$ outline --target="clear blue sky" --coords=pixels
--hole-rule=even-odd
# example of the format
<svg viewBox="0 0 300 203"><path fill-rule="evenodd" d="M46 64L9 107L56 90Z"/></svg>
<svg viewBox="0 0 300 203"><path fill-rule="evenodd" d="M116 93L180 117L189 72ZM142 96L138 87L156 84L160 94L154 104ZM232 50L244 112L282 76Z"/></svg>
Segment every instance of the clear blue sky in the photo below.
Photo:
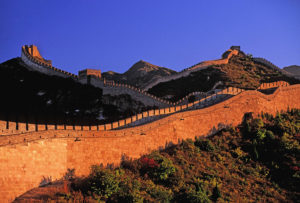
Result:
<svg viewBox="0 0 300 203"><path fill-rule="evenodd" d="M142 59L154 64L178 70L182 69L204 60L216 59L220 57L222 53L232 45L240 45L243 51L257 56L264 57L280 67L296 64L300 66L300 0L179 0L74 0L70 1L58 0L0 0L0 62L19 56L22 44L34 44L38 46L42 55L47 59L51 59L54 66L75 73L80 69L89 68L98 68L103 71L112 70L119 72L124 72L136 62Z"/></svg>

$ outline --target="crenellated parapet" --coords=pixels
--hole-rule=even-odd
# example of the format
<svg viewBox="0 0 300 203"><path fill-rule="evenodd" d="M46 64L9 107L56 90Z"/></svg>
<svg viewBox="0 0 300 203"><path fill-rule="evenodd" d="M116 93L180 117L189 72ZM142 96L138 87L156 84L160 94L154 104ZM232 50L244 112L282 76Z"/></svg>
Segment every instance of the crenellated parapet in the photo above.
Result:
<svg viewBox="0 0 300 203"><path fill-rule="evenodd" d="M141 89L134 87L129 85L116 83L113 81L108 81L102 78L101 77L101 70L86 69L79 72L79 76L62 70L54 67L52 65L48 60L43 59L38 51L37 47L33 45L29 46L25 45L26 46L22 46L21 57L24 63L32 70L40 72L49 75L54 75L66 78L70 77L79 82L83 84L89 84L103 89L103 94L108 95L117 96L115 95L129 94L133 99L141 102L147 106L155 106L162 107L171 105L175 105L174 104L150 94Z"/></svg>
<svg viewBox="0 0 300 203"><path fill-rule="evenodd" d="M186 104L189 97L194 96L201 98L208 96L206 93L196 92L191 93L183 98L176 102L171 102L152 95L145 91L159 83L184 77L188 76L191 73L199 70L204 69L212 65L217 65L224 64L228 63L230 58L235 55L239 54L239 47L231 47L225 54L223 59L208 61L203 62L195 65L177 74L164 77L157 80L147 86L146 88L142 89L126 84L117 83L113 81L109 81L104 78L101 78L101 70L86 69L79 72L79 76L54 67L52 66L52 62L43 58L35 45L28 46L26 45L22 47L21 57L23 61L30 69L41 72L45 74L58 76L66 78L69 77L74 79L74 80L83 84L89 84L103 89L103 94L106 95L119 96L117 95L127 94L131 96L134 100L142 102L146 106L156 106L160 108L172 106L176 106L180 104ZM254 58L257 62L259 61L262 63L269 64L269 66L275 66L263 59ZM280 68L276 67L272 67L278 69Z"/></svg>
<svg viewBox="0 0 300 203"><path fill-rule="evenodd" d="M179 73L164 77L158 79L147 85L147 86L143 89L148 90L158 84L164 82L166 82L188 76L192 73L201 70L203 70L213 65L218 65L227 64L232 56L237 55L238 55L239 51L240 50L234 49L229 49L226 58L222 59L206 61L202 62L185 69L180 72Z"/></svg>
<svg viewBox="0 0 300 203"><path fill-rule="evenodd" d="M267 83L263 83L256 89L258 90L262 90L274 88L281 87L289 86L289 83L285 81L275 81L277 82Z"/></svg>
<svg viewBox="0 0 300 203"><path fill-rule="evenodd" d="M66 78L69 77L76 79L79 77L76 75L52 66L52 62L49 60L47 60L43 59L38 50L36 46L32 45L31 46L23 45L21 51L21 58L24 63L30 68L35 71L38 71L48 75L54 75Z"/></svg>
<svg viewBox="0 0 300 203"><path fill-rule="evenodd" d="M60 130L91 131L106 131L121 128L127 127L131 127L151 122L159 118L183 111L199 109L214 105L225 100L234 96L238 95L246 90L234 87L229 87L207 96L198 100L185 104L179 104L162 108L154 109L143 112L135 115L128 118L113 122L101 125L84 126L80 125L79 126L73 125L65 125L43 124L22 123L7 121L0 121L0 135L12 135L21 134L39 131ZM270 83L265 83L261 84L257 91L262 90L281 87L285 87L289 86L289 82L281 81ZM193 95L197 93L193 93Z"/></svg>
<svg viewBox="0 0 300 203"><path fill-rule="evenodd" d="M216 65L228 64L230 58L235 55L238 55L239 51L238 49L230 49L226 51L229 53L225 55L227 56L226 57L222 59L214 60L205 61L192 66L189 68L187 68L188 71L193 70L199 70L205 68L209 66Z"/></svg>

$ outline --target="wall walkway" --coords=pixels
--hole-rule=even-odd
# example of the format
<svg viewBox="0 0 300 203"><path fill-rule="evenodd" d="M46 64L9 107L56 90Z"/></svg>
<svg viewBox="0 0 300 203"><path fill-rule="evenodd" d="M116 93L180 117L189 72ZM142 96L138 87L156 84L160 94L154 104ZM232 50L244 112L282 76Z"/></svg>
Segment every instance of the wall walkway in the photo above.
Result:
<svg viewBox="0 0 300 203"><path fill-rule="evenodd" d="M191 103L184 104L180 104L163 108L160 108L146 111L128 118L117 121L112 123L108 123L103 125L87 126L79 126L61 125L45 124L23 123L14 122L6 121L0 121L0 135L7 135L20 134L30 132L50 130L90 130L105 131L122 127L139 125L143 123L147 123L158 119L155 117L170 115L175 113L193 109L197 109L207 107L229 98L230 96L234 96L239 94L245 90L233 87L229 87L218 92L195 101ZM288 82L282 81L279 81L271 83L265 83L261 84L257 90L261 90L274 88L281 87L289 86Z"/></svg>
<svg viewBox="0 0 300 203"><path fill-rule="evenodd" d="M229 60L232 56L237 55L239 52L237 50L233 50L229 49L228 51L230 52L227 57L228 58L223 59L207 61L202 62L191 67L183 70L183 71L176 74L160 78L147 85L144 89L144 90L148 90L158 84L163 82L167 82L173 80L178 79L182 77L186 77L190 75L193 71L194 72L205 69L213 65L216 65L227 64Z"/></svg>

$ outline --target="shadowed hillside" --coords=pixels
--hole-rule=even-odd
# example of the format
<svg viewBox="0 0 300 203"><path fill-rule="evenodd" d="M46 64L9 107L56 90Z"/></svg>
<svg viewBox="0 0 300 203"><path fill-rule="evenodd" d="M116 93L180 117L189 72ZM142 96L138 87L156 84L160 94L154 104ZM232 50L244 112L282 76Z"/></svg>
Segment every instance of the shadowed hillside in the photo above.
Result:
<svg viewBox="0 0 300 203"><path fill-rule="evenodd" d="M280 80L289 82L291 84L300 83L300 80L286 76L277 70L273 69L261 64L254 62L250 56L246 56L241 52L236 56L232 56L229 60L228 64L213 65L205 69L200 70L192 73L186 77L182 77L178 79L160 83L148 90L149 93L165 99L169 99L171 101L176 101L182 98L186 95L192 92L200 91L205 92L211 90L213 87L221 89L230 86L237 87L245 89L256 89L260 83L268 82L272 82Z"/></svg>
<svg viewBox="0 0 300 203"><path fill-rule="evenodd" d="M102 96L102 89L89 85L84 85L74 81L73 79L47 75L37 72L28 70L20 58L15 58L0 64L0 85L1 89L0 112L0 119L5 120L17 120L21 122L55 123L84 124L106 122L126 117L140 111L145 110L145 108L142 104L131 99L129 95L112 96L106 95Z"/></svg>

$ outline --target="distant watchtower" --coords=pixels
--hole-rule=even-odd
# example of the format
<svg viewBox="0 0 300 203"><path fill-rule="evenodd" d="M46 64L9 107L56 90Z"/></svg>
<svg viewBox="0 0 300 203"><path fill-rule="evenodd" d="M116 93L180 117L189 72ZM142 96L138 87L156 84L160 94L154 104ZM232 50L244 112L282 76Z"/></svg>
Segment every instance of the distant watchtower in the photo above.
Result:
<svg viewBox="0 0 300 203"><path fill-rule="evenodd" d="M25 51L34 58L40 62L46 64L50 66L52 66L52 62L51 60L47 60L42 57L39 52L37 48L37 46L33 45L27 46L29 45L26 45L22 47L24 50Z"/></svg>
<svg viewBox="0 0 300 203"><path fill-rule="evenodd" d="M240 46L231 46L230 48L231 50L235 50L240 51Z"/></svg>
<svg viewBox="0 0 300 203"><path fill-rule="evenodd" d="M89 76L94 76L100 78L101 78L101 70L91 69L85 69L78 72L79 79L80 78L85 78Z"/></svg>

